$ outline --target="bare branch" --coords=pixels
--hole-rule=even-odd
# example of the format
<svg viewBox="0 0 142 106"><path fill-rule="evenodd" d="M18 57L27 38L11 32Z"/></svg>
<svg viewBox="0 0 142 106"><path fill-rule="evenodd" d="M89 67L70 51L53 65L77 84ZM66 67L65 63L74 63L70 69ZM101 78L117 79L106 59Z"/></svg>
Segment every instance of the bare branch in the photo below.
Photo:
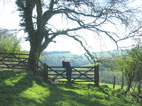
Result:
<svg viewBox="0 0 142 106"><path fill-rule="evenodd" d="M91 53L84 45L82 41L77 38L76 35L72 36L68 34L65 34L68 36L72 38L76 41L80 43L80 44L86 52L88 54L86 55L90 55L89 56L93 61L94 65L96 63L96 59Z"/></svg>
<svg viewBox="0 0 142 106"><path fill-rule="evenodd" d="M55 4L54 0L51 0L50 3L49 9L46 11L44 13L42 17L43 22L42 23L44 26L48 20L54 15L53 11L54 5Z"/></svg>
<svg viewBox="0 0 142 106"><path fill-rule="evenodd" d="M117 42L125 40L129 38L133 38L138 36L142 36L141 33L138 33L142 30L142 26L138 26L140 27L136 28L133 30L127 35L125 37L118 40L117 41Z"/></svg>

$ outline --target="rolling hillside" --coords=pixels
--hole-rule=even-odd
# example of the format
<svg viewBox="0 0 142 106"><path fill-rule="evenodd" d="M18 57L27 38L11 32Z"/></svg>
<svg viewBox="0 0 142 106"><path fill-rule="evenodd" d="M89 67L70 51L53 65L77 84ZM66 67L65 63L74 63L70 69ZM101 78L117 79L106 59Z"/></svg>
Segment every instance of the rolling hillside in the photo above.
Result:
<svg viewBox="0 0 142 106"><path fill-rule="evenodd" d="M84 54L74 54L69 51L56 51L46 52L46 51L42 53L42 61L48 64L49 65L53 65L57 66L61 65L61 60L63 60L63 59L67 61L71 61L70 62L72 66L80 66L90 64L90 60L89 62L88 60ZM115 54L117 55L121 55L122 53L126 53L127 50L122 50L124 51L120 50L113 50L115 51L110 51L98 52L92 53L94 56L99 58L104 57L110 57L110 56ZM102 68L104 67L103 65Z"/></svg>

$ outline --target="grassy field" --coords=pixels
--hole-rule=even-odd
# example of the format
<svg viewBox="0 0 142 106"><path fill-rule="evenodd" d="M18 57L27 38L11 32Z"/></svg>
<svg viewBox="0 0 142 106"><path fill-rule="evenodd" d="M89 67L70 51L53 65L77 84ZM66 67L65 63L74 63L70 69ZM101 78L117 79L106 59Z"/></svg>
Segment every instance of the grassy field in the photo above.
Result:
<svg viewBox="0 0 142 106"><path fill-rule="evenodd" d="M124 95L119 89L115 90L114 90L108 86L103 84L101 84L100 88L96 87L95 87L93 83L76 83L71 86L65 84L61 84L55 85L45 83L42 79L38 76L35 77L24 72L3 71L0 71L0 106L142 106L142 103L137 103L136 99L135 99L128 95Z"/></svg>

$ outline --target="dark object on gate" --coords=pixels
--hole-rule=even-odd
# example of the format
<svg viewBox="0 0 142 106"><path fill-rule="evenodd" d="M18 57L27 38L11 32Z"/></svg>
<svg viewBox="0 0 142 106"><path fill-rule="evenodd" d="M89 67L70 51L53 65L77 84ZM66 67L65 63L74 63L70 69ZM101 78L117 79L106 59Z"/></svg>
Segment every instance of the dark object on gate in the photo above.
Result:
<svg viewBox="0 0 142 106"><path fill-rule="evenodd" d="M71 84L71 78L72 68L70 64L71 63L63 60L62 59L62 64L65 69L66 69L66 73L67 83L70 84Z"/></svg>

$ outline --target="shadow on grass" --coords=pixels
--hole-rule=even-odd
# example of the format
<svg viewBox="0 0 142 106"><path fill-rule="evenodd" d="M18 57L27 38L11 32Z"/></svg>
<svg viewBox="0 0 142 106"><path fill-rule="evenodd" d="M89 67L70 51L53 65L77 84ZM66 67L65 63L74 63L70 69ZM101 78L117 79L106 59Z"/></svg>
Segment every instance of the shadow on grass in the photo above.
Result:
<svg viewBox="0 0 142 106"><path fill-rule="evenodd" d="M19 105L16 103L14 103L18 100L20 100L19 95L20 93L30 87L32 87L32 80L29 75L25 73L26 74L22 75L23 73L24 72L20 72L6 71L0 71L0 96L1 94L0 101L0 106L15 106L15 104L17 104L17 106ZM14 83L14 79L16 79L16 78L20 78L15 82ZM9 83L6 83L6 80L9 80ZM13 80L13 84L12 82Z"/></svg>
<svg viewBox="0 0 142 106"><path fill-rule="evenodd" d="M91 100L90 98L86 98L89 96L85 96L81 94L75 92L74 90L79 90L80 88L84 90L89 89L86 87L87 88L82 88L79 86L73 85L75 86L68 86L64 84L60 85L55 85L43 83L37 80L35 77L25 73L24 75L23 72L4 71L0 71L0 96L1 94L0 101L0 106L38 106L106 106L97 100ZM32 88L33 84L33 80L34 81L39 85L45 88L48 88L50 95L45 96L44 100L39 100L39 101L35 99L24 97L20 95L21 93L29 88ZM7 80L11 81L15 81L12 85L4 82ZM15 79L18 78L18 79L16 82ZM96 98L98 97L93 96ZM29 95L32 96L32 95L33 94ZM98 99L102 99L100 98L98 98ZM84 87L86 86L81 86Z"/></svg>

